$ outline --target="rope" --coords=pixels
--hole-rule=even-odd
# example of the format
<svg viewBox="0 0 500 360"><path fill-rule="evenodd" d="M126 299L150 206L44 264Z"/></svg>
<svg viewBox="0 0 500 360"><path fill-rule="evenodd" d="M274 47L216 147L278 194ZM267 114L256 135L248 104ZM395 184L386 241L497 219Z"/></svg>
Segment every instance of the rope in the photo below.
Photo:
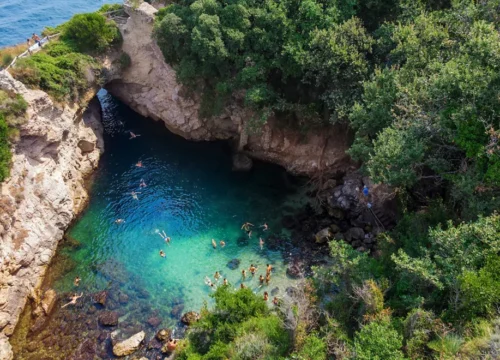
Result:
<svg viewBox="0 0 500 360"><path fill-rule="evenodd" d="M14 66L18 59L24 57L28 56L32 54L32 51L35 51L36 49L40 50L42 46L37 43L38 44L33 45L30 47L24 52L19 55L16 56L13 60L5 69L6 70ZM57 33L57 34L46 36L40 40L40 44L46 43L47 42L51 39L60 35L60 33ZM34 46L33 50L30 49Z"/></svg>
<svg viewBox="0 0 500 360"><path fill-rule="evenodd" d="M372 208L369 208L370 211L374 217L376 221L378 227L379 226L380 228L380 225L385 232L385 227L384 225L376 215L373 211Z"/></svg>

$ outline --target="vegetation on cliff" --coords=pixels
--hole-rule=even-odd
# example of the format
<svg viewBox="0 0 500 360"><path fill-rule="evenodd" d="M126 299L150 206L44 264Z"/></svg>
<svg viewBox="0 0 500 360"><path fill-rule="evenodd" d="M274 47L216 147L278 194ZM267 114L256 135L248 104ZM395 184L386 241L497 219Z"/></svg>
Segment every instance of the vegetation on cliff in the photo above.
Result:
<svg viewBox="0 0 500 360"><path fill-rule="evenodd" d="M500 29L499 4L497 0L408 1L404 0L376 1L257 1L179 0L159 11L155 24L154 35L166 61L174 66L179 81L203 94L204 104L210 104L212 110L220 109L233 91L243 90L246 105L256 111L259 124L273 116L288 126L298 126L302 129L341 122L349 125L355 133L350 155L363 163L363 171L376 181L391 185L398 191L405 212L394 231L379 235L377 258L358 252L342 241L334 241L329 245L335 265L316 269L314 283L318 298L310 297L309 305L319 316L303 317L296 329L305 328L314 334L305 342L297 331L291 333L290 357L296 359L323 359L327 357L367 359L497 358L500 354L500 330L497 319L500 302L499 282L500 217L493 211L500 206L500 132ZM226 339L229 349L234 345L235 337ZM211 357L197 349L202 358L225 358ZM304 348L306 344L326 351ZM190 336L188 348L194 347Z"/></svg>

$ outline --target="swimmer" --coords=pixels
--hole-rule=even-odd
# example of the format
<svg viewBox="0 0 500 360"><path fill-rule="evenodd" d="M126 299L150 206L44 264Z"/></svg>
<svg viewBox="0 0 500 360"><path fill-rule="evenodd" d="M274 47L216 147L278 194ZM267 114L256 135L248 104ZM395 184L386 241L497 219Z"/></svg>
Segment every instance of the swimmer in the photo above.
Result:
<svg viewBox="0 0 500 360"><path fill-rule="evenodd" d="M140 184L139 186L142 187L146 187L147 185L143 179L141 179Z"/></svg>
<svg viewBox="0 0 500 360"><path fill-rule="evenodd" d="M249 270L252 275L253 276L254 276L257 269L257 267L255 267L252 263L249 269Z"/></svg>
<svg viewBox="0 0 500 360"><path fill-rule="evenodd" d="M272 301L275 306L279 305L279 299L275 296Z"/></svg>
<svg viewBox="0 0 500 360"><path fill-rule="evenodd" d="M246 287L242 282L240 285L240 289L245 289Z"/></svg>
<svg viewBox="0 0 500 360"><path fill-rule="evenodd" d="M142 161L138 161L135 166L138 167L143 167Z"/></svg>
<svg viewBox="0 0 500 360"><path fill-rule="evenodd" d="M268 229L268 225L269 224L265 223L259 227L263 228L263 231L267 231Z"/></svg>
<svg viewBox="0 0 500 360"><path fill-rule="evenodd" d="M264 283L264 279L263 275L260 275L259 277L259 281L261 285Z"/></svg>
<svg viewBox="0 0 500 360"><path fill-rule="evenodd" d="M140 194L140 192L131 191L133 192L130 193L133 199L138 200L139 200L137 194Z"/></svg>
<svg viewBox="0 0 500 360"><path fill-rule="evenodd" d="M241 229L247 231L247 232L250 231L250 227L254 226L254 225L248 222L246 222L242 225Z"/></svg>
<svg viewBox="0 0 500 360"><path fill-rule="evenodd" d="M219 279L221 276L219 272L217 270L214 275L214 279L216 280L220 280Z"/></svg>
<svg viewBox="0 0 500 360"><path fill-rule="evenodd" d="M270 278L270 274L271 273L267 274L265 279L266 285L268 285L270 281L271 277Z"/></svg>
<svg viewBox="0 0 500 360"><path fill-rule="evenodd" d="M272 265L268 264L267 265L266 270L266 274L271 274L272 269L273 269Z"/></svg>
<svg viewBox="0 0 500 360"><path fill-rule="evenodd" d="M165 241L168 245L170 243L171 239L171 238L167 236L167 237L164 238Z"/></svg>
<svg viewBox="0 0 500 360"><path fill-rule="evenodd" d="M117 224L121 224L125 222L125 220L123 219L119 219L115 220L116 225Z"/></svg>
<svg viewBox="0 0 500 360"><path fill-rule="evenodd" d="M79 286L81 280L80 277L76 276L78 277L75 277L74 282L74 286Z"/></svg>
<svg viewBox="0 0 500 360"><path fill-rule="evenodd" d="M213 238L212 241L212 245L214 249L216 249L217 245L215 240Z"/></svg>
<svg viewBox="0 0 500 360"><path fill-rule="evenodd" d="M228 284L228 282L226 278L224 278L223 283L224 286L227 286Z"/></svg>
<svg viewBox="0 0 500 360"><path fill-rule="evenodd" d="M130 138L129 140L134 139L142 135L138 134L136 134L130 131L130 133L129 131L131 137Z"/></svg>
<svg viewBox="0 0 500 360"><path fill-rule="evenodd" d="M71 299L70 302L69 302L61 307L62 308L63 308L69 305L75 305L77 300L83 296L83 292L79 295L75 294L69 299Z"/></svg>
<svg viewBox="0 0 500 360"><path fill-rule="evenodd" d="M227 244L222 240L220 242L220 246L223 247Z"/></svg>
<svg viewBox="0 0 500 360"><path fill-rule="evenodd" d="M268 291L264 292L263 299L264 297L264 301L268 301L268 292L266 292Z"/></svg>
<svg viewBox="0 0 500 360"><path fill-rule="evenodd" d="M252 234L252 231L249 231L248 233L248 237L251 238Z"/></svg>
<svg viewBox="0 0 500 360"><path fill-rule="evenodd" d="M246 271L244 268L241 273L242 275L243 281L246 277Z"/></svg>
<svg viewBox="0 0 500 360"><path fill-rule="evenodd" d="M162 250L161 249L159 253L161 257L165 258L166 256L165 252Z"/></svg>
<svg viewBox="0 0 500 360"><path fill-rule="evenodd" d="M263 250L264 242L265 241L261 238L259 238L259 241L260 249Z"/></svg>

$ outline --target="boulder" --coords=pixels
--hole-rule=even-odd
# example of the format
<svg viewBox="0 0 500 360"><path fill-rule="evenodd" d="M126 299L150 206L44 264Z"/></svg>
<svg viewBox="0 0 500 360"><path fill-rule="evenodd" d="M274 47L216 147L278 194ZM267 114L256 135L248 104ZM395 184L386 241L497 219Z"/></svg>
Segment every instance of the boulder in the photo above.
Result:
<svg viewBox="0 0 500 360"><path fill-rule="evenodd" d="M230 260L227 264L227 267L232 270L234 270L238 268L240 263L240 260L235 258L235 259Z"/></svg>
<svg viewBox="0 0 500 360"><path fill-rule="evenodd" d="M85 140L80 140L77 145L80 149L82 153L88 153L93 152L95 148L95 144L89 141Z"/></svg>
<svg viewBox="0 0 500 360"><path fill-rule="evenodd" d="M113 347L113 355L120 357L129 355L136 351L145 337L144 330L138 333L123 341L116 343Z"/></svg>
<svg viewBox="0 0 500 360"><path fill-rule="evenodd" d="M48 289L44 294L43 298L41 302L41 306L44 312L47 316L51 313L57 300L57 295L54 289Z"/></svg>
<svg viewBox="0 0 500 360"><path fill-rule="evenodd" d="M280 288L276 287L271 290L271 294L272 296L276 296L278 294L279 290L279 289Z"/></svg>
<svg viewBox="0 0 500 360"><path fill-rule="evenodd" d="M232 161L233 165L232 170L235 171L248 171L252 168L253 164L252 160L246 155L242 153L237 153L233 155Z"/></svg>
<svg viewBox="0 0 500 360"><path fill-rule="evenodd" d="M339 226L335 224L331 224L329 227L332 233L334 234L340 232L341 230Z"/></svg>
<svg viewBox="0 0 500 360"><path fill-rule="evenodd" d="M315 237L316 243L322 244L328 242L332 237L332 233L330 228L325 228L323 229L317 233L316 233Z"/></svg>
<svg viewBox="0 0 500 360"><path fill-rule="evenodd" d="M13 359L13 352L7 337L3 334L0 333L0 359L3 360L9 360Z"/></svg>
<svg viewBox="0 0 500 360"><path fill-rule="evenodd" d="M161 318L160 318L156 316L152 316L154 317L150 317L147 321L148 324L154 328L158 327L161 323L162 322Z"/></svg>
<svg viewBox="0 0 500 360"><path fill-rule="evenodd" d="M168 340L171 336L171 330L169 329L164 328L157 332L155 336L158 340L163 342L164 341Z"/></svg>
<svg viewBox="0 0 500 360"><path fill-rule="evenodd" d="M302 275L302 271L299 265L297 264L293 264L289 265L286 271L286 274L291 278L292 278L296 279L301 277Z"/></svg>
<svg viewBox="0 0 500 360"><path fill-rule="evenodd" d="M352 239L355 240L364 240L365 236L365 233L363 229L358 227L355 227L348 230Z"/></svg>
<svg viewBox="0 0 500 360"><path fill-rule="evenodd" d="M92 297L94 301L95 302L103 306L105 306L107 299L108 295L107 291L101 291L99 292L94 294Z"/></svg>
<svg viewBox="0 0 500 360"><path fill-rule="evenodd" d="M186 313L182 316L181 321L185 324L189 326L199 320L200 317L199 314L193 311L191 311Z"/></svg>
<svg viewBox="0 0 500 360"><path fill-rule="evenodd" d="M103 326L116 326L118 323L118 313L114 311L107 311L102 313L101 313L98 318L99 323Z"/></svg>
<svg viewBox="0 0 500 360"><path fill-rule="evenodd" d="M334 240L340 241L341 240L345 240L344 234L343 234L339 232L340 233L336 233L334 236Z"/></svg>

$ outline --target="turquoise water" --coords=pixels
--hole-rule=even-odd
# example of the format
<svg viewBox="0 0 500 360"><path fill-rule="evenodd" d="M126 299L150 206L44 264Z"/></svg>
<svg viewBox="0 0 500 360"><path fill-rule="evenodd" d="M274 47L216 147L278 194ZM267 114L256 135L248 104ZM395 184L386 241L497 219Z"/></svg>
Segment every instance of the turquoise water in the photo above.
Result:
<svg viewBox="0 0 500 360"><path fill-rule="evenodd" d="M54 286L59 293L74 291L73 280L78 275L82 280L78 289L88 293L113 287L120 292L147 291L149 305L161 314L166 324L172 324L176 317L169 314L175 304L184 303L184 311L199 310L213 290L204 283L206 275L215 283L214 275L217 270L235 289L242 283L241 270L253 264L259 267L256 278L248 276L244 284L259 294L277 288L279 297L292 282L286 275L282 256L286 243L286 233L282 233L281 220L286 211L298 206L302 197L298 187L282 168L258 162L250 173L231 172L231 155L227 143L190 142L168 132L163 124L141 117L106 93L101 93L100 98L103 108L106 151L102 158L91 189L91 199L88 209L70 231L70 236L79 242L81 246L63 248L63 253L75 261L75 267L56 280ZM271 283L261 287L257 278L260 274L265 275L265 267L269 262L274 268ZM255 225L250 239L240 226L247 220ZM226 264L233 259L237 259L241 262L237 269L231 270ZM172 239L168 245L160 235L162 230ZM141 135L130 141L129 130ZM269 225L268 232L258 228L265 223ZM217 249L212 248L211 239L216 239ZM167 254L164 259L158 254L161 249ZM220 247L219 240L225 240L226 247ZM147 187L140 187L141 179L146 183ZM123 223L116 224L116 219L124 219ZM259 243L260 236L264 242L262 249ZM131 192L136 192L137 200L132 197ZM135 166L141 160L143 167Z"/></svg>
<svg viewBox="0 0 500 360"><path fill-rule="evenodd" d="M36 1L14 0L0 0L0 48L5 46L23 43L35 32L39 34L45 27L58 25L66 21L73 15L78 13L95 11L103 5L107 3L116 3L122 1L112 0L42 0Z"/></svg>

